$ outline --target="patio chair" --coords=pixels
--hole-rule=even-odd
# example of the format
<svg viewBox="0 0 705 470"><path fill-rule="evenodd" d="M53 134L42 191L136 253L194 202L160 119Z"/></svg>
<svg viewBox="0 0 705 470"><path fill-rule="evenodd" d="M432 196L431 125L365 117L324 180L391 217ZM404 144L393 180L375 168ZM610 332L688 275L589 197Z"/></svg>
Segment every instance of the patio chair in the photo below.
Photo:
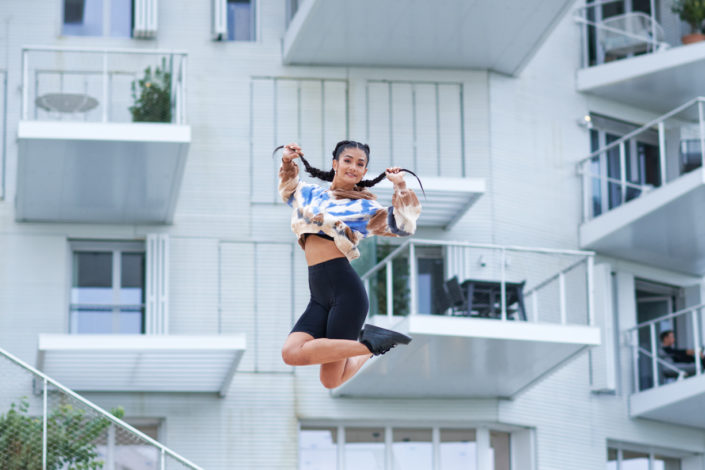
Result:
<svg viewBox="0 0 705 470"><path fill-rule="evenodd" d="M596 24L598 40L606 56L619 57L668 48L668 44L663 41L663 28L648 15L642 12L631 12L610 17Z"/></svg>

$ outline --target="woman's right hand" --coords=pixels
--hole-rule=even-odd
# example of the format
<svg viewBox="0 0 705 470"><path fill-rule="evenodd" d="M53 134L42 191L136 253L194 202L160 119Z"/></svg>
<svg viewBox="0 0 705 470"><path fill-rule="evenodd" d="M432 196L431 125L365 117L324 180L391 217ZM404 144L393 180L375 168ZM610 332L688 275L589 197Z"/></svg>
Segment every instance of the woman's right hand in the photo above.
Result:
<svg viewBox="0 0 705 470"><path fill-rule="evenodd" d="M300 156L304 156L300 146L296 143L292 143L284 146L283 151L283 160L289 162L299 157Z"/></svg>

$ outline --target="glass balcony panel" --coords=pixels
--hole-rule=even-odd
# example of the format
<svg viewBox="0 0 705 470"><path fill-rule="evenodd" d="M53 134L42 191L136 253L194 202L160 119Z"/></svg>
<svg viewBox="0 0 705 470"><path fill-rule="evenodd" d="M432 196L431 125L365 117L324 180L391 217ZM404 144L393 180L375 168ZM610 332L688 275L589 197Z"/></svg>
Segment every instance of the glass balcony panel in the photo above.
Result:
<svg viewBox="0 0 705 470"><path fill-rule="evenodd" d="M393 467L414 470L421 470L428 469L433 467L433 454L432 433L431 429L416 429L394 428L393 433L392 455L393 463Z"/></svg>
<svg viewBox="0 0 705 470"><path fill-rule="evenodd" d="M346 428L345 437L345 468L362 468L374 470L385 470L385 432L384 428Z"/></svg>
<svg viewBox="0 0 705 470"><path fill-rule="evenodd" d="M444 470L473 470L477 468L476 443L476 435L474 430L441 429L440 434L440 454L441 468Z"/></svg>

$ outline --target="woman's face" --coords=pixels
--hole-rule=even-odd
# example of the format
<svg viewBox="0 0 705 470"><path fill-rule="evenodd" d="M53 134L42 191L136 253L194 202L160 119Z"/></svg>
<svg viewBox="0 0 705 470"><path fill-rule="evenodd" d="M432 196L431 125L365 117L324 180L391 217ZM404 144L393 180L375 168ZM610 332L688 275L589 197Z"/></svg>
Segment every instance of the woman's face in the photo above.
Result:
<svg viewBox="0 0 705 470"><path fill-rule="evenodd" d="M333 160L333 169L336 171L333 182L338 186L351 187L360 182L367 172L367 156L363 150L355 147L350 147L343 150L340 154L338 158Z"/></svg>

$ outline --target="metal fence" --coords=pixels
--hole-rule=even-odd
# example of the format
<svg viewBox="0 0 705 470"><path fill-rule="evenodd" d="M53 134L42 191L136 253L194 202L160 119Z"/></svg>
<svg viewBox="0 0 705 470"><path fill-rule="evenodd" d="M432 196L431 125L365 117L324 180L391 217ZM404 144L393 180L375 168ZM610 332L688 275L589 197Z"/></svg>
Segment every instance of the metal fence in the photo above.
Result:
<svg viewBox="0 0 705 470"><path fill-rule="evenodd" d="M105 122L161 122L179 124L186 124L186 54L182 52L134 49L103 49L40 47L24 47L22 51L22 120Z"/></svg>
<svg viewBox="0 0 705 470"><path fill-rule="evenodd" d="M578 173L582 176L583 186L583 220L587 221L668 183L698 168L702 168L705 161L705 98L698 97L660 117L600 148L578 162Z"/></svg>
<svg viewBox="0 0 705 470"><path fill-rule="evenodd" d="M116 409L110 413L102 409L53 380L6 351L0 348L0 469L5 470L55 470L78 469L131 470L200 470L201 468L167 448L152 438L121 420L122 410Z"/></svg>
<svg viewBox="0 0 705 470"><path fill-rule="evenodd" d="M700 304L641 323L625 332L629 344L632 350L632 365L634 385L634 391L639 392L702 374L703 360L701 356L703 352L701 333L702 317L705 304ZM673 330L679 349L692 349L692 362L677 362L671 354L662 347L661 334Z"/></svg>
<svg viewBox="0 0 705 470"><path fill-rule="evenodd" d="M494 318L502 321L513 320L541 323L593 325L593 274L594 252L561 250L478 244L436 240L410 239L395 249L362 276L370 298L370 315L381 314L390 316L423 314ZM437 260L436 272L419 266L432 250ZM454 299L451 290L454 284L461 289L457 293L461 299ZM444 297L450 299L451 305L442 301Z"/></svg>

